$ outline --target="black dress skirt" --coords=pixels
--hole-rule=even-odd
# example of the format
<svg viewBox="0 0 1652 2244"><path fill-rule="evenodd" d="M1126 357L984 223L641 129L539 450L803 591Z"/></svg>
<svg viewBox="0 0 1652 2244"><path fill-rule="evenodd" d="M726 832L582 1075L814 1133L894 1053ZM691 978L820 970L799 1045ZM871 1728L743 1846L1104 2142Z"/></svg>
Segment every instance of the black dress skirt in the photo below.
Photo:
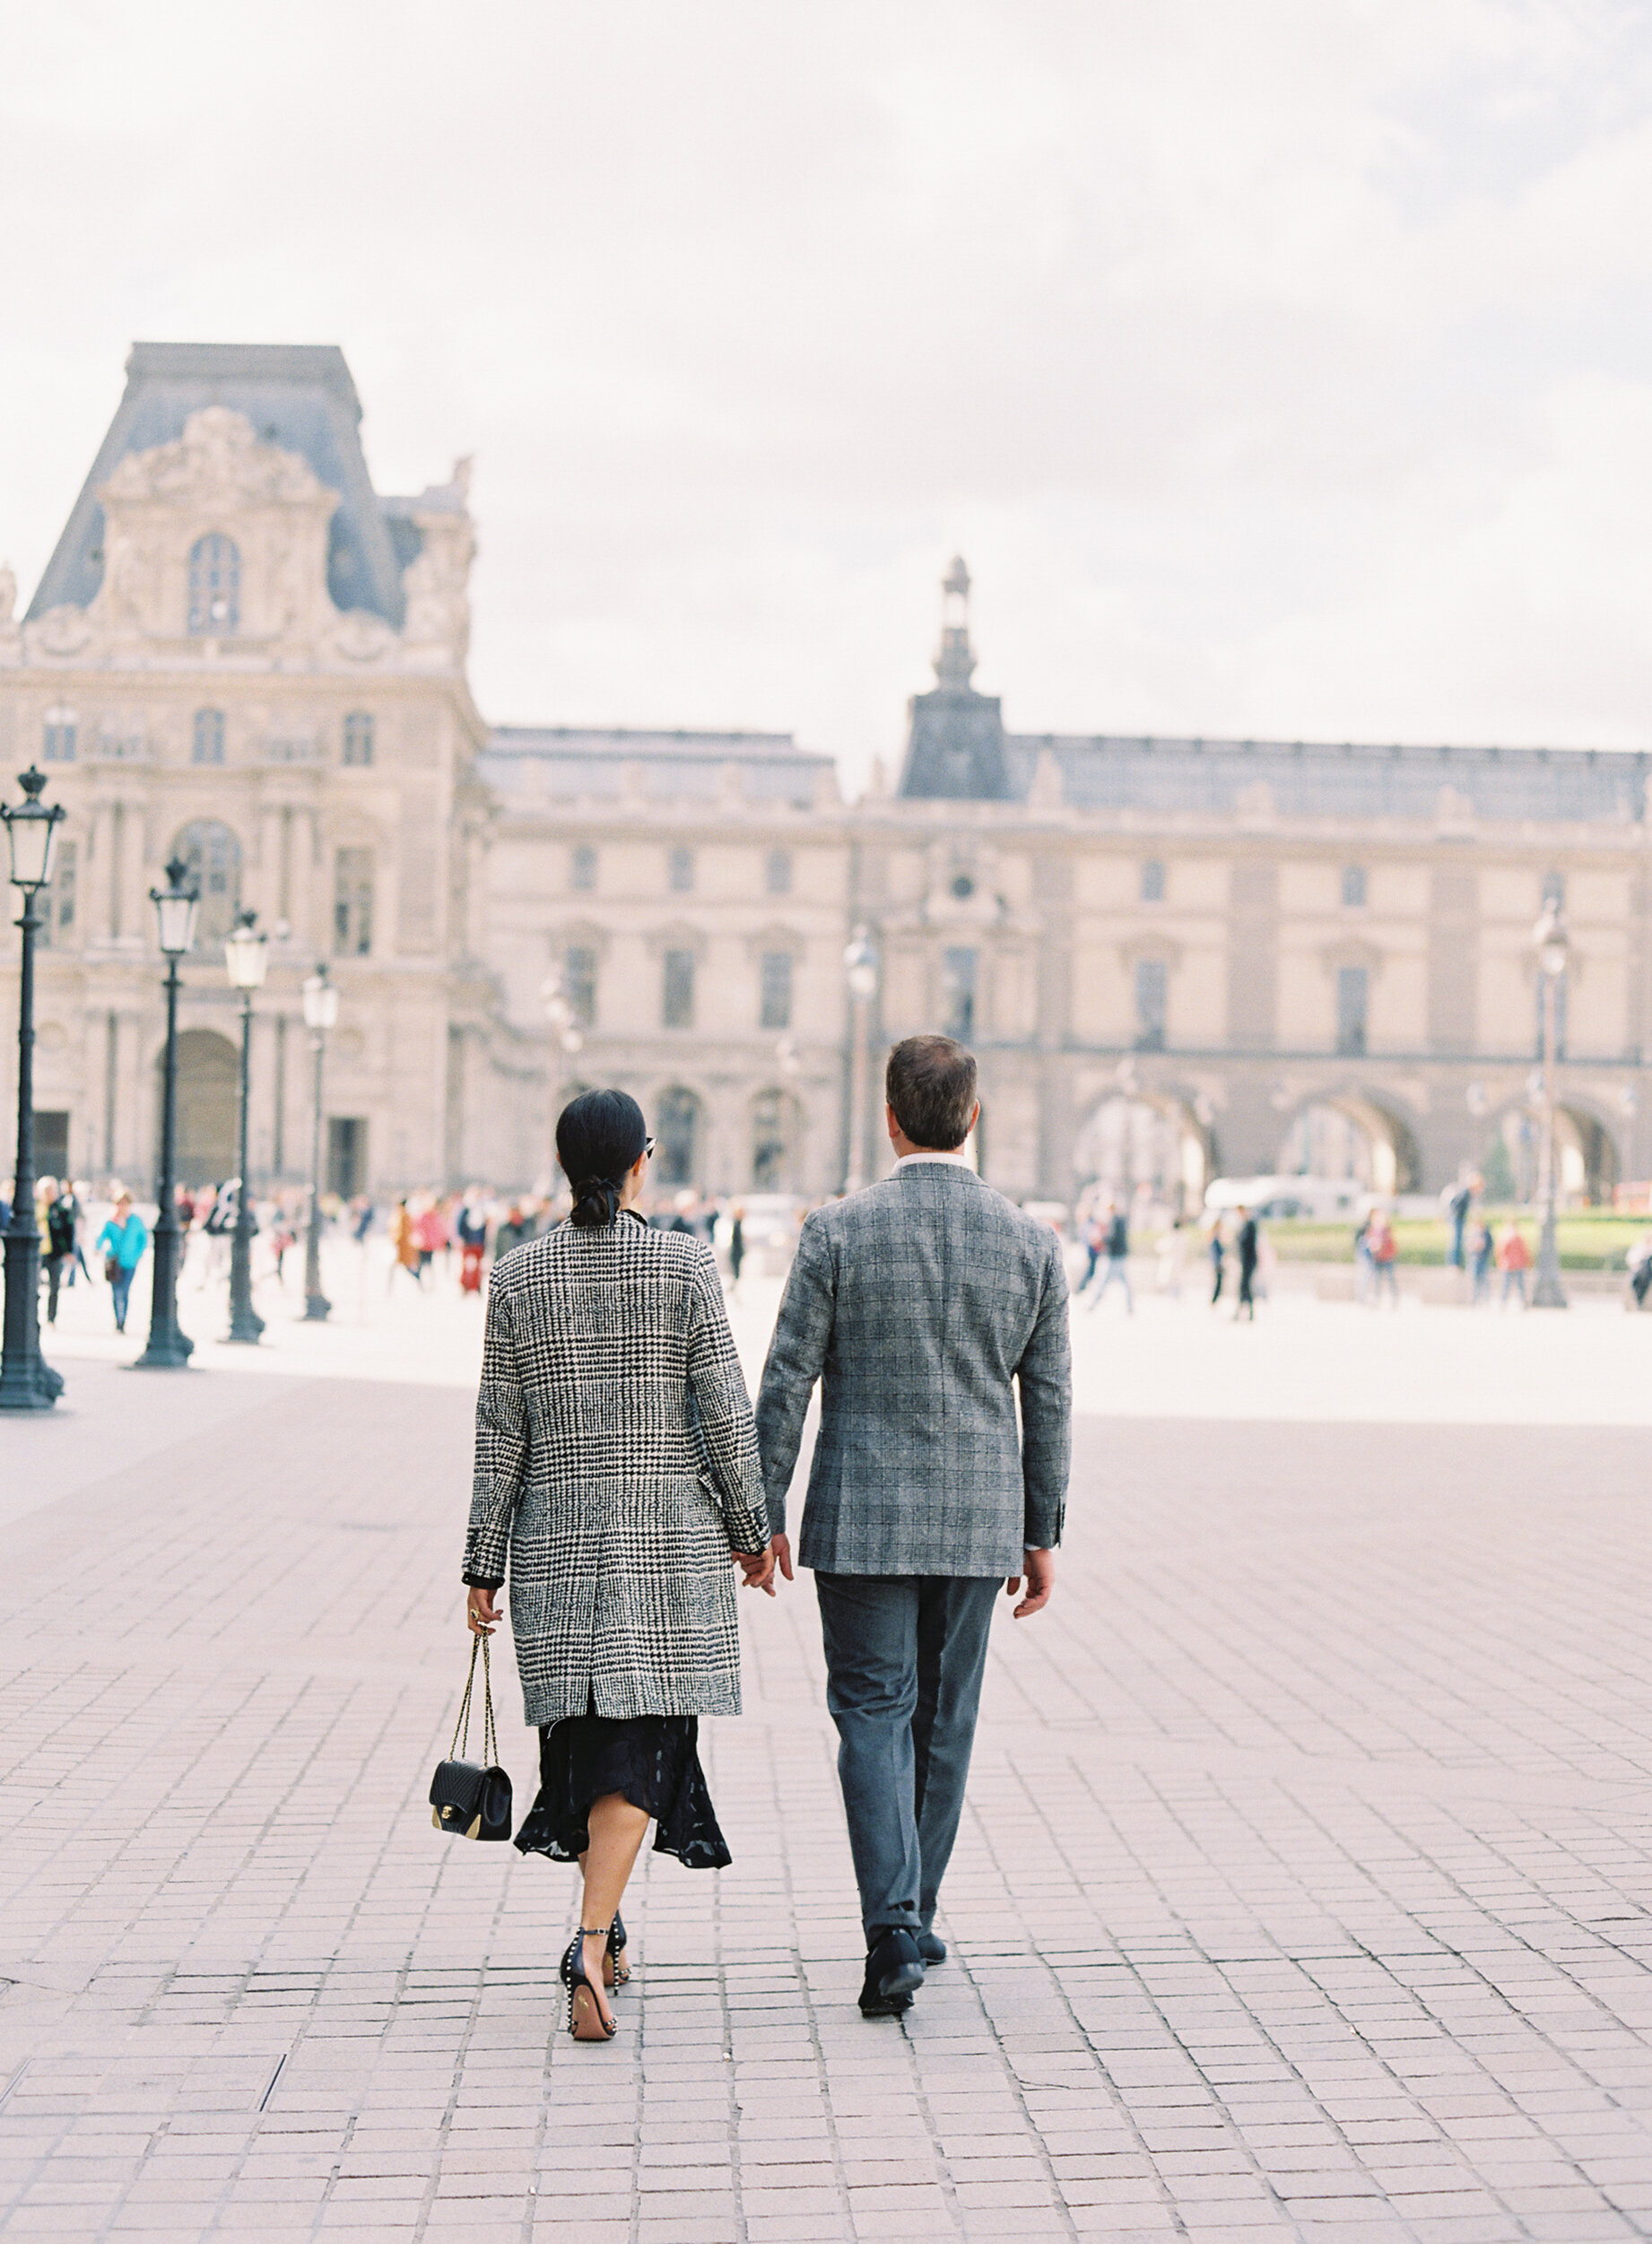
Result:
<svg viewBox="0 0 1652 2244"><path fill-rule="evenodd" d="M541 1728L540 1790L513 1843L521 1850L539 1852L556 1861L574 1861L588 1848L588 1812L596 1799L618 1792L656 1822L655 1850L674 1855L689 1868L720 1868L732 1859L717 1819L698 1753L696 1717L653 1715L615 1720L589 1712Z"/></svg>

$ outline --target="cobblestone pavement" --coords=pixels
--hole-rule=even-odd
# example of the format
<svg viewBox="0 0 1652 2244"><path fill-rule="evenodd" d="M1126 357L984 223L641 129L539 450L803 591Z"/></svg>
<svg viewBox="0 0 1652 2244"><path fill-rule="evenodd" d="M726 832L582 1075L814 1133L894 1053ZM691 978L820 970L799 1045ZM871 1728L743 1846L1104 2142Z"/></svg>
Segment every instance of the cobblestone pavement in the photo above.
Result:
<svg viewBox="0 0 1652 2244"><path fill-rule="evenodd" d="M448 1387L216 1371L162 1384L79 1361L71 1416L0 1425L5 1563L0 1594L0 2224L7 2237L577 2237L595 2244L780 2244L932 2238L1587 2240L1652 2234L1652 1795L1645 1437L1633 1431L1085 1419L1058 1602L1030 1624L999 1617L971 1798L945 1900L952 1951L903 2023L859 2019L856 1928L810 1593L749 1600L748 1717L707 1726L712 1782L737 1861L719 1877L647 1863L628 1910L638 1965L612 2048L567 2041L554 1968L573 1918L572 1873L434 1834L424 1791L452 1722L465 1658L455 1571L468 1465L468 1397ZM534 1774L506 1658L504 1738L521 1805Z"/></svg>

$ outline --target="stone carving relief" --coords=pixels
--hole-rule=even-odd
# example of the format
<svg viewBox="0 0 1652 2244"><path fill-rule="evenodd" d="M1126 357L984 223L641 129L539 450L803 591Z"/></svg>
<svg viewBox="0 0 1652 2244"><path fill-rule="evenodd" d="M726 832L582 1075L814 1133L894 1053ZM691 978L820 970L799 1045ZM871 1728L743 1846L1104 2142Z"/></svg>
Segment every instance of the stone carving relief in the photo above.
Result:
<svg viewBox="0 0 1652 2244"><path fill-rule="evenodd" d="M213 405L190 413L180 439L122 457L98 494L105 513L106 573L89 613L111 636L117 652L146 638L180 638L187 632L189 552L199 536L214 533L233 541L239 555L239 612L230 631L242 650L310 643L337 620L326 581L327 527L339 499L300 456L261 440L246 414Z"/></svg>
<svg viewBox="0 0 1652 2244"><path fill-rule="evenodd" d="M439 647L456 663L463 663L468 651L470 620L468 580L475 549L474 529L466 509L471 468L469 458L456 462L448 486L427 491L412 517L423 539L421 552L403 575L406 605L403 635L410 646Z"/></svg>

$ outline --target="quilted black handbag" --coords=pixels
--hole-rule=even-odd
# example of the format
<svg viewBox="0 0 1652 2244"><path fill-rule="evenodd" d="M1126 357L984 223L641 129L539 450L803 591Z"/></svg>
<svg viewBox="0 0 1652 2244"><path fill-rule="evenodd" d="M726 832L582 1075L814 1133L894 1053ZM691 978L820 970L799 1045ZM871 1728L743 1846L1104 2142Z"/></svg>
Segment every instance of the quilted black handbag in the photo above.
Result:
<svg viewBox="0 0 1652 2244"><path fill-rule="evenodd" d="M482 1840L506 1840L511 1836L512 1793L509 1774L500 1765L491 1700L489 1638L474 1633L469 1673L448 1758L439 1763L430 1789L433 1827L445 1833ZM482 1652L484 1672L482 1748L487 1765L465 1758L478 1645Z"/></svg>

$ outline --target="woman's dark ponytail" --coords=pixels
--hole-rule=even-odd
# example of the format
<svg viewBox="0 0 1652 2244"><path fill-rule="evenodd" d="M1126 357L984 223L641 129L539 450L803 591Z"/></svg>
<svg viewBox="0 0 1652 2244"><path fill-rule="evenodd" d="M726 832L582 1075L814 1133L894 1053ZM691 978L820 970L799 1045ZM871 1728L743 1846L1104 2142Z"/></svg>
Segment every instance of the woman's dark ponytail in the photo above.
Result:
<svg viewBox="0 0 1652 2244"><path fill-rule="evenodd" d="M614 1090L587 1092L572 1100L559 1118L556 1132L557 1157L570 1184L573 1202L570 1220L578 1228L597 1228L613 1224L619 1212L621 1181L642 1155L648 1141L641 1109L629 1094Z"/></svg>

